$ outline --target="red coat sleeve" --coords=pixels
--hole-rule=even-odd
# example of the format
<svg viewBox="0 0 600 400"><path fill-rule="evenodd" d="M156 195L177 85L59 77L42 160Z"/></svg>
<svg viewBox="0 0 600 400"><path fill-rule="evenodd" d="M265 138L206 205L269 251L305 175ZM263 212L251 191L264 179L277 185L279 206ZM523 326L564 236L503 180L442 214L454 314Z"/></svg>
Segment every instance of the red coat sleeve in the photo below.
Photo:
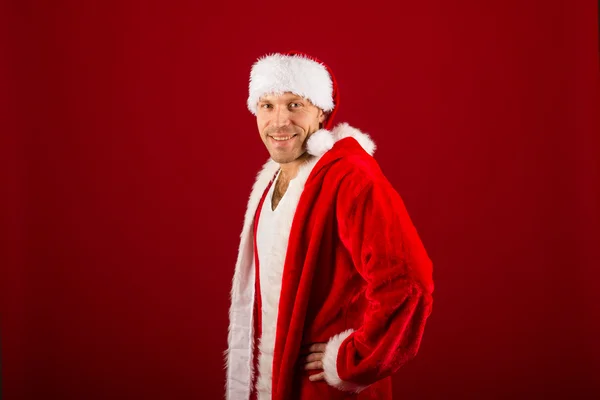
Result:
<svg viewBox="0 0 600 400"><path fill-rule="evenodd" d="M359 392L371 384L392 374L417 353L421 340L426 320L431 313L433 285L432 276L432 265L400 196L384 177L377 180L368 180L366 184L357 184L361 179L347 179L348 184L341 183L337 206L337 216L340 238L349 251L356 269L366 282L366 297L368 304L361 326L357 330L349 329L334 336L328 341L323 361L325 380L331 385L341 390Z"/></svg>

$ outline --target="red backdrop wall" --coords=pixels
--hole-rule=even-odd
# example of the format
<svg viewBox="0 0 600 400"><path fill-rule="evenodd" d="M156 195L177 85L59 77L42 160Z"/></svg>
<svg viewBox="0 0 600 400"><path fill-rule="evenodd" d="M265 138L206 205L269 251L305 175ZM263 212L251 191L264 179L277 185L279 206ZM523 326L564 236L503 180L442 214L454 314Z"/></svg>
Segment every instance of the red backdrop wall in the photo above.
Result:
<svg viewBox="0 0 600 400"><path fill-rule="evenodd" d="M223 351L226 347L228 297L244 210L254 176L268 156L245 104L250 64L262 54L291 49L303 50L325 60L336 73L343 99L337 117L371 134L378 145L376 158L404 200L434 264L434 306L418 356L395 375L394 391L401 399L591 397L599 391L598 301L599 297L599 83L597 2L469 0L350 5L346 2L299 3L151 2L14 1L2 3L3 92L1 261L0 280L2 390L6 399L223 398Z"/></svg>

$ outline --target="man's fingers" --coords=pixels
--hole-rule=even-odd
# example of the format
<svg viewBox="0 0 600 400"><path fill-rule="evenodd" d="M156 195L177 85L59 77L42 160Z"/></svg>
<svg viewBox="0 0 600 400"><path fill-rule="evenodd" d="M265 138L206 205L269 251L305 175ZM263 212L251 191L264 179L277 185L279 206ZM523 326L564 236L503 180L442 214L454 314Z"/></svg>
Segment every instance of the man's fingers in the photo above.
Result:
<svg viewBox="0 0 600 400"><path fill-rule="evenodd" d="M308 362L322 360L324 356L324 353L310 353L305 359L306 362Z"/></svg>
<svg viewBox="0 0 600 400"><path fill-rule="evenodd" d="M316 361L313 361L306 364L305 363L305 368L306 370L323 369L323 362L320 360Z"/></svg>
<svg viewBox="0 0 600 400"><path fill-rule="evenodd" d="M326 347L326 343L311 343L303 345L300 349L300 356L303 356L313 352L324 352Z"/></svg>
<svg viewBox="0 0 600 400"><path fill-rule="evenodd" d="M325 350L326 343L314 343L307 348L311 352L305 359L307 363L303 366L305 370L323 370L323 360L324 355L323 351ZM324 380L324 371L319 373L308 376L310 381L320 381Z"/></svg>
<svg viewBox="0 0 600 400"><path fill-rule="evenodd" d="M320 373L311 375L310 377L309 375L309 380L313 381L317 381L324 380L324 376L325 376L324 372L322 372Z"/></svg>
<svg viewBox="0 0 600 400"><path fill-rule="evenodd" d="M324 352L326 347L326 343L314 343L310 345L308 349L309 352Z"/></svg>

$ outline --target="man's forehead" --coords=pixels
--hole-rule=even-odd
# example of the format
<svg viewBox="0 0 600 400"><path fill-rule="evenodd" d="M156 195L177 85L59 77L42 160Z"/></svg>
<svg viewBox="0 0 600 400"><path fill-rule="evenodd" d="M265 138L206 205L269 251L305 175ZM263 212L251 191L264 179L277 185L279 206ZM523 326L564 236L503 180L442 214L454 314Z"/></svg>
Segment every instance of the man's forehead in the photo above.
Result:
<svg viewBox="0 0 600 400"><path fill-rule="evenodd" d="M308 101L307 99L294 93L290 92L286 92L282 93L274 93L266 94L260 97L259 101L270 101L287 100L285 101L294 100L303 100Z"/></svg>

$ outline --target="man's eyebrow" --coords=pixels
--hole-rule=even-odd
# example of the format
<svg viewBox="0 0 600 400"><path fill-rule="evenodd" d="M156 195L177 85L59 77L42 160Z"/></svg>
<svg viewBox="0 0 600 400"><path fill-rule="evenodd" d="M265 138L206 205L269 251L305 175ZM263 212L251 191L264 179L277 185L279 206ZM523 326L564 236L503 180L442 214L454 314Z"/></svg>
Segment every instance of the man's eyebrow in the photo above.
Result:
<svg viewBox="0 0 600 400"><path fill-rule="evenodd" d="M285 101L290 102L303 102L306 100L302 97L297 95L293 95L285 99ZM262 103L270 103L274 101L271 99L261 99L257 102Z"/></svg>

